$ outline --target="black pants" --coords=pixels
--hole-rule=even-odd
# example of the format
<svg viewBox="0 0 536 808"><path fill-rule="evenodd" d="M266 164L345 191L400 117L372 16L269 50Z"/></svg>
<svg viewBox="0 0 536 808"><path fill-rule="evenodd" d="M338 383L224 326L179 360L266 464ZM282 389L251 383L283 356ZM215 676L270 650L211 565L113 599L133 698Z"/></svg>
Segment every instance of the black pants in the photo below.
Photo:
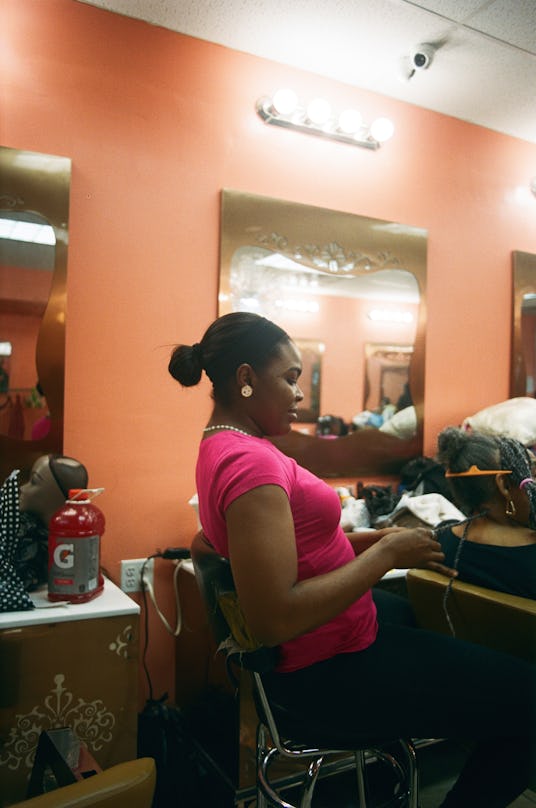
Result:
<svg viewBox="0 0 536 808"><path fill-rule="evenodd" d="M536 759L536 671L534 666L512 656L469 643L413 627L411 610L406 602L394 606L397 596L375 590L374 596L378 609L379 632L376 641L364 651L340 655L292 673L271 674L265 678L266 689L274 699L294 712L303 711L313 715L317 726L328 735L332 732L348 742L371 738L444 738L474 741L474 748L459 778L443 804L444 808L504 808L527 788Z"/></svg>

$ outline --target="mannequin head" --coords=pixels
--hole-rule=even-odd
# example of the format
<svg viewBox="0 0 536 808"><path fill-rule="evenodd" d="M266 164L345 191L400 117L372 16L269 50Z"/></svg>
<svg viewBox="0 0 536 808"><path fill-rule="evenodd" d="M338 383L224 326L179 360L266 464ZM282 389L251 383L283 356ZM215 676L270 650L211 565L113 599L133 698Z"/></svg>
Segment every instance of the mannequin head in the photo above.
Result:
<svg viewBox="0 0 536 808"><path fill-rule="evenodd" d="M72 458L58 455L44 455L37 459L33 466L29 481L20 488L20 510L34 514L47 526L51 517L63 504L68 497L69 490L75 488L87 488L88 482L88 474L86 468L78 461Z"/></svg>

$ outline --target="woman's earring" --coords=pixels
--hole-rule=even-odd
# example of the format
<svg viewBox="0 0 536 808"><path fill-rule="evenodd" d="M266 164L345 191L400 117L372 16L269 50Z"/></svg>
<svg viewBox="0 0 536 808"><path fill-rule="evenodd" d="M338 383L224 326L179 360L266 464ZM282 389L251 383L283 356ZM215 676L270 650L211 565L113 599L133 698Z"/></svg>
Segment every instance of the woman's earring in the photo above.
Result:
<svg viewBox="0 0 536 808"><path fill-rule="evenodd" d="M241 395L245 398L250 398L253 392L253 391L252 387L248 384L244 384L241 388L240 393L241 391Z"/></svg>
<svg viewBox="0 0 536 808"><path fill-rule="evenodd" d="M516 515L516 510L514 502L510 500L507 505L505 511L506 516L513 517Z"/></svg>

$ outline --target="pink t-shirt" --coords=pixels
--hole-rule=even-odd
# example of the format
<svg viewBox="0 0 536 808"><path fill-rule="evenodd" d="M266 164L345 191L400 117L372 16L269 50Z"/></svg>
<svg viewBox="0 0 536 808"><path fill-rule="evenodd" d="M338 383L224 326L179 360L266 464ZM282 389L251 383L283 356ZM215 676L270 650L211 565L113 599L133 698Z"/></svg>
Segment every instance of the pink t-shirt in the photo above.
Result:
<svg viewBox="0 0 536 808"><path fill-rule="evenodd" d="M325 573L344 565L355 557L354 551L340 524L340 502L337 493L328 485L283 454L267 440L243 435L236 432L226 431L215 434L201 442L196 471L196 482L199 501L199 516L205 535L219 553L228 558L229 554L225 517L226 508L242 494L262 485L279 485L288 496L293 517L298 561L298 580L308 579ZM302 668L340 653L363 650L373 642L377 633L376 611L370 590L332 620L316 629L281 645L278 671L290 671Z"/></svg>

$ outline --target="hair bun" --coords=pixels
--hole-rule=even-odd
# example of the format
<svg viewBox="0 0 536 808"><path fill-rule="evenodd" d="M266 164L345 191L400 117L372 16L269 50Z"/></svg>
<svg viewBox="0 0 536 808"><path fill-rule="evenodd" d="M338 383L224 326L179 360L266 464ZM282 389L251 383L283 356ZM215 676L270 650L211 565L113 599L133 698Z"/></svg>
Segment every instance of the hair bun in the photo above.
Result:
<svg viewBox="0 0 536 808"><path fill-rule="evenodd" d="M199 363L202 368L202 349L200 343L194 343L191 348L193 360Z"/></svg>
<svg viewBox="0 0 536 808"><path fill-rule="evenodd" d="M201 361L201 346L197 343L191 346L183 345L177 346L173 351L168 364L168 370L171 376L182 385L188 387L197 385L201 378L203 368Z"/></svg>
<svg viewBox="0 0 536 808"><path fill-rule="evenodd" d="M448 427L439 434L438 443L439 457L441 462L445 462L450 465L449 461L460 453L467 442L468 438L468 434L463 430L457 427Z"/></svg>

